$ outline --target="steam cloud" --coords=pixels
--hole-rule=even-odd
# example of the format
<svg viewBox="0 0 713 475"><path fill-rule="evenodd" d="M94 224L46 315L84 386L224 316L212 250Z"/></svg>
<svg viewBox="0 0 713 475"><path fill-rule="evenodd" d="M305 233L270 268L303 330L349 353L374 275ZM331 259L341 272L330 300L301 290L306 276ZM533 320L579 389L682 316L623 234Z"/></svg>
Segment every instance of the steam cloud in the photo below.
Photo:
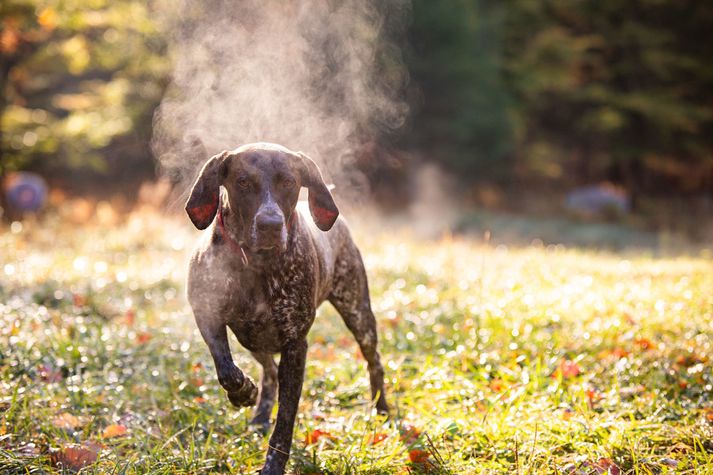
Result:
<svg viewBox="0 0 713 475"><path fill-rule="evenodd" d="M342 186L352 181L349 170L357 155L382 134L402 126L408 108L402 97L407 76L395 41L409 13L408 0L244 0L240 1L214 0L199 2L185 0L170 3L171 12L165 22L170 51L175 63L171 84L154 118L153 150L163 169L173 179L187 185L208 156L249 142L262 141L275 142L306 153L317 161L325 174Z"/></svg>

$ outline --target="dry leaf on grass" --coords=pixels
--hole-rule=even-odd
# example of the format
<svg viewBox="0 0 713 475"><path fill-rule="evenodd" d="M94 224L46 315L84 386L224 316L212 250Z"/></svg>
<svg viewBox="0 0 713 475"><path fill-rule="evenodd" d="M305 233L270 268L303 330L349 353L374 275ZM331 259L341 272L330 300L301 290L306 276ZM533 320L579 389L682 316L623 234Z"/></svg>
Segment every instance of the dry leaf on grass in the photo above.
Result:
<svg viewBox="0 0 713 475"><path fill-rule="evenodd" d="M128 430L126 426L119 424L113 424L106 427L103 432L102 435L103 438L110 438L122 436L127 434Z"/></svg>
<svg viewBox="0 0 713 475"><path fill-rule="evenodd" d="M427 451L419 449L414 449L409 451L408 456L409 454L409 460L414 463L423 463L427 462L431 454Z"/></svg>
<svg viewBox="0 0 713 475"><path fill-rule="evenodd" d="M52 450L50 454L50 459L53 466L74 471L78 471L83 468L96 462L99 453L102 447L101 445L93 442L86 442L80 445L78 444L71 444L61 448Z"/></svg>
<svg viewBox="0 0 713 475"><path fill-rule="evenodd" d="M318 442L320 438L325 437L328 439L333 439L333 436L328 432L316 429L311 432L307 434L304 441L306 446L307 445L313 444Z"/></svg>
<svg viewBox="0 0 713 475"><path fill-rule="evenodd" d="M82 421L77 417L69 413L64 412L52 419L52 424L59 429L70 430L74 429L82 425Z"/></svg>

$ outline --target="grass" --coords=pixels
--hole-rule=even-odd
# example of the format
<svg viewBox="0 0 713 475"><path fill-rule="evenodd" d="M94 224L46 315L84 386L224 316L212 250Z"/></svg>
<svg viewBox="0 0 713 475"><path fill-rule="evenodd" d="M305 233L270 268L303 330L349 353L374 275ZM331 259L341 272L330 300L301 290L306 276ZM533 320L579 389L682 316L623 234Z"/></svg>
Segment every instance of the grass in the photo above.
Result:
<svg viewBox="0 0 713 475"><path fill-rule="evenodd" d="M337 314L327 305L321 308L311 335L308 366L289 468L293 473L376 474L407 473L465 474L476 473L646 474L667 473L713 473L713 262L709 255L655 259L644 252L619 254L548 247L504 248L457 237L418 242L405 234L376 236L357 233L370 275L373 304L380 326L382 356L386 366L393 416L388 422L372 414L363 359ZM207 349L196 330L182 292L186 255L197 234L181 221L142 211L117 226L69 226L54 216L0 233L0 437L0 473L60 473L82 468L82 473L254 473L262 463L268 440L247 426L251 411L232 409L218 384ZM235 359L254 379L259 377L256 365L234 340Z"/></svg>

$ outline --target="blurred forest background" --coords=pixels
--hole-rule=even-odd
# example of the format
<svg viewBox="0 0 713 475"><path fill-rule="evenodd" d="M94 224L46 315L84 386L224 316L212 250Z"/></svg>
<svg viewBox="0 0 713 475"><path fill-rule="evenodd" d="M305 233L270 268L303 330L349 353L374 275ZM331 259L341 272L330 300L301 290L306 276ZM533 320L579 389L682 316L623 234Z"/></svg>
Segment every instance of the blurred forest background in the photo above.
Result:
<svg viewBox="0 0 713 475"><path fill-rule="evenodd" d="M397 195L404 204L413 196L412 176L424 163L433 163L453 177L466 206L530 213L561 211L565 194L578 187L608 182L626 196L634 215L648 228L681 227L700 240L708 235L697 231L713 212L713 67L710 46L713 35L713 4L705 0L566 0L480 0L440 2L413 0L406 25L373 40L389 39L388 47L375 49L386 64L397 56L405 61L410 81L403 92L411 109L405 126L371 138L359 165L372 181L375 198ZM27 169L42 174L53 187L70 194L132 197L142 182L156 179L157 167L150 148L153 114L170 82L171 60L158 17L159 2L124 0L4 0L1 7L0 54L1 174Z"/></svg>

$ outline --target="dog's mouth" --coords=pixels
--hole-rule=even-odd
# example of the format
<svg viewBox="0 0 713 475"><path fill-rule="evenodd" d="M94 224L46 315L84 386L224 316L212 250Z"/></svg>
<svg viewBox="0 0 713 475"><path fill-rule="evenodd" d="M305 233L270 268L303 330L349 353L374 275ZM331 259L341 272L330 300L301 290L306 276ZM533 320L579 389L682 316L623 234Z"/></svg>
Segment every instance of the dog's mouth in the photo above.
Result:
<svg viewBox="0 0 713 475"><path fill-rule="evenodd" d="M275 233L264 235L259 234L255 235L250 246L249 245L251 251L261 254L273 254L286 251L287 234L283 226L283 230L279 234Z"/></svg>

